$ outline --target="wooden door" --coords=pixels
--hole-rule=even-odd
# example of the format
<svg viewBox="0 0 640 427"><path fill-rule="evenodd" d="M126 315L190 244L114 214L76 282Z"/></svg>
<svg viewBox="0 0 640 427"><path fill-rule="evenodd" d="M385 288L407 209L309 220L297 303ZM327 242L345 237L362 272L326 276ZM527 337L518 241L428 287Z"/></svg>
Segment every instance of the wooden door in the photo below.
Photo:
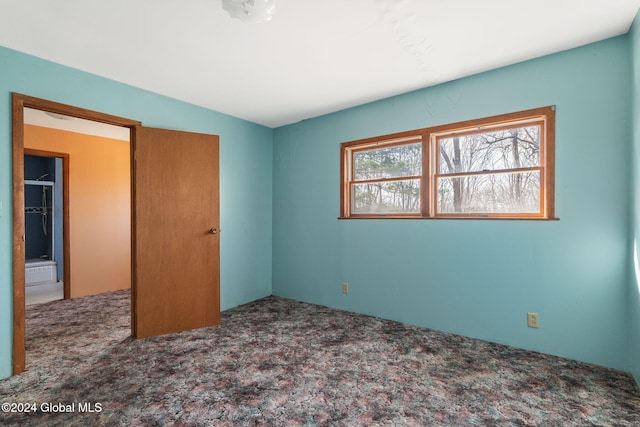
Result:
<svg viewBox="0 0 640 427"><path fill-rule="evenodd" d="M132 145L133 217L132 251L133 255L133 284L132 330L136 339L214 325L220 322L219 259L219 136L136 126Z"/></svg>

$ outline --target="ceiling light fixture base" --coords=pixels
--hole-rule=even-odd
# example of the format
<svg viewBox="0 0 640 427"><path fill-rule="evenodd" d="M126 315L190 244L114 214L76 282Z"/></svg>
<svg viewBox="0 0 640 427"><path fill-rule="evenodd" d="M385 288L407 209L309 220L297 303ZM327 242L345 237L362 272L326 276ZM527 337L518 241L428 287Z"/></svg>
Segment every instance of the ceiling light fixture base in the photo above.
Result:
<svg viewBox="0 0 640 427"><path fill-rule="evenodd" d="M223 9L233 18L238 19L244 22L257 23L271 20L275 11L275 0L221 0Z"/></svg>

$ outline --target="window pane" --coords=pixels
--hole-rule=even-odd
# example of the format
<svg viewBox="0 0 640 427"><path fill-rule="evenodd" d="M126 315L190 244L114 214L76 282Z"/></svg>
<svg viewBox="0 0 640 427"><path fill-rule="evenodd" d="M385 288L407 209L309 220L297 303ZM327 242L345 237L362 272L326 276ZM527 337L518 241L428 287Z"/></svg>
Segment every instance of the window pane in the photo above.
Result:
<svg viewBox="0 0 640 427"><path fill-rule="evenodd" d="M530 126L475 134L456 137L443 138L439 140L439 170L440 174L478 171L490 171L519 168L536 167L540 165L540 125Z"/></svg>
<svg viewBox="0 0 640 427"><path fill-rule="evenodd" d="M437 207L438 213L540 213L540 172L535 172L477 175L464 177L450 178L438 178L437 187Z"/></svg>
<svg viewBox="0 0 640 427"><path fill-rule="evenodd" d="M354 176L355 180L362 180L379 179L412 176L419 176L421 173L422 152L420 143L415 143L362 151L354 153Z"/></svg>
<svg viewBox="0 0 640 427"><path fill-rule="evenodd" d="M384 182L360 184L353 184L353 213L357 214L370 213L416 213L420 212L420 180L404 180L389 182Z"/></svg>

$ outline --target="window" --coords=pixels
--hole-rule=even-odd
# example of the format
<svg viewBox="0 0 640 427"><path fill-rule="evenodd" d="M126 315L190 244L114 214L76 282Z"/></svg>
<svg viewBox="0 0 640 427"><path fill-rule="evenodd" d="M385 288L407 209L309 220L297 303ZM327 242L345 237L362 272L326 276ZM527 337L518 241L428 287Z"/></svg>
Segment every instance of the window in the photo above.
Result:
<svg viewBox="0 0 640 427"><path fill-rule="evenodd" d="M515 113L345 143L341 144L341 218L463 218L554 219L554 149L555 107L545 107Z"/></svg>

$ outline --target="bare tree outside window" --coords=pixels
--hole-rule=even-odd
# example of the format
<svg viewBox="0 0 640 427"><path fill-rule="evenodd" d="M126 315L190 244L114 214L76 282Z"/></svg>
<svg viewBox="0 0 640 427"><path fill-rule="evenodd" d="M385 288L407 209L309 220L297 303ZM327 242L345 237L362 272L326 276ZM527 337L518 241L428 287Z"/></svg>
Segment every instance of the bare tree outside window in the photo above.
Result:
<svg viewBox="0 0 640 427"><path fill-rule="evenodd" d="M420 213L420 178L422 171L422 143L413 143L366 150L355 152L353 157L354 175L353 198L353 213Z"/></svg>
<svg viewBox="0 0 640 427"><path fill-rule="evenodd" d="M530 213L539 211L540 203L540 125L477 133L458 137L446 137L438 138L439 163L437 176L438 212L475 213L499 212L508 213Z"/></svg>

